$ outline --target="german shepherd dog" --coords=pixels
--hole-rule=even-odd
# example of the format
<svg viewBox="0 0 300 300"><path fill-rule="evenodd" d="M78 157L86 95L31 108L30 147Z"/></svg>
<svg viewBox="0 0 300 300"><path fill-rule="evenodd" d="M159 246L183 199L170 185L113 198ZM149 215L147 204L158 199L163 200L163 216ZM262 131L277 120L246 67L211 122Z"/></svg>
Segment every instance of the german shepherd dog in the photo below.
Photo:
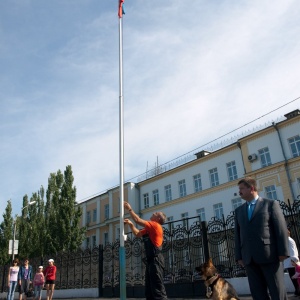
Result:
<svg viewBox="0 0 300 300"><path fill-rule="evenodd" d="M206 293L207 298L210 298L214 300L239 300L237 293L234 288L229 282L222 278L221 278L212 262L211 257L207 262L203 263L201 266L194 268L199 274L202 278L206 287L207 292Z"/></svg>

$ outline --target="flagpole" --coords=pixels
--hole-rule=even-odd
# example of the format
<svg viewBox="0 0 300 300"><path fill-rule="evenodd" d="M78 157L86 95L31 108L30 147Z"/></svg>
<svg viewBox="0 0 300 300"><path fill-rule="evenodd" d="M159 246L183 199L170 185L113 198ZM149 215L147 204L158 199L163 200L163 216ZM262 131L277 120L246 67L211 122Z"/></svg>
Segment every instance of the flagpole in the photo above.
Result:
<svg viewBox="0 0 300 300"><path fill-rule="evenodd" d="M120 173L120 238L119 259L120 275L119 273L120 291L120 300L126 300L126 272L125 253L125 249L124 218L124 131L123 110L124 106L123 99L123 36L122 23L123 18L119 16L119 151ZM123 1L119 0L119 10L121 6Z"/></svg>

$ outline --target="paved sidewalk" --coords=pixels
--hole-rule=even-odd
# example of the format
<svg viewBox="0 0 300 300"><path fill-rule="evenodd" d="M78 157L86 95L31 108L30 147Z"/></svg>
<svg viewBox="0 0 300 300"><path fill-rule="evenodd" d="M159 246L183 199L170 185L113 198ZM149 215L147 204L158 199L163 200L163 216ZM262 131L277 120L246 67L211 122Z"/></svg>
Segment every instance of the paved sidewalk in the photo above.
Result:
<svg viewBox="0 0 300 300"><path fill-rule="evenodd" d="M74 298L70 299L63 299L66 300L75 300L73 299L80 300L94 299L103 300L120 300L120 298ZM169 298L169 300L187 300L204 299L208 299L205 297L199 298L194 297L196 298ZM298 296L294 296L293 294L289 294L288 297L289 300L300 300L300 297ZM251 296L249 295L245 296L239 296L239 299L244 300L253 300ZM145 300L145 298L126 298L126 300Z"/></svg>

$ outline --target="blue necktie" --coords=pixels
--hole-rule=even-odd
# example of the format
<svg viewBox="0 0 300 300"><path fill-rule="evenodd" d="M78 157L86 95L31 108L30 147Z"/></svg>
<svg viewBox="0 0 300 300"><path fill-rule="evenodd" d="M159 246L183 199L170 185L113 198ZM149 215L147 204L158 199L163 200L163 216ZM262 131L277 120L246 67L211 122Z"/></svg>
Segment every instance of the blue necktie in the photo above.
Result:
<svg viewBox="0 0 300 300"><path fill-rule="evenodd" d="M254 203L249 203L248 206L248 220L250 220L254 209Z"/></svg>

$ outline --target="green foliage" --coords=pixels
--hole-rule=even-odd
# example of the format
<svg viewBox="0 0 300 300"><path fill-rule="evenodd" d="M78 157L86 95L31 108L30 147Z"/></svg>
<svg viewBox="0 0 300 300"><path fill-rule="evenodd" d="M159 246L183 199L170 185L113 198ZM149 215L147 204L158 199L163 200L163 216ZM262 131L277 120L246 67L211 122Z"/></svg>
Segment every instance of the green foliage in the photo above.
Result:
<svg viewBox="0 0 300 300"><path fill-rule="evenodd" d="M7 263L10 259L8 252L8 244L10 239L13 239L13 227L15 220L16 224L15 240L19 240L19 253L15 256L22 259L25 257L42 257L48 254L54 254L61 251L72 251L80 247L84 237L86 229L80 227L80 221L82 213L81 208L76 205L76 187L73 186L74 180L71 166L67 166L63 174L59 169L56 173L51 173L48 179L48 187L46 192L42 186L38 192L32 194L30 200L26 194L23 198L23 207L21 211L21 215L17 215L14 221L11 215L12 211L11 203L9 200L6 209L5 214L3 214L3 221L0 225L0 264ZM45 203L44 199L46 193L46 201Z"/></svg>
<svg viewBox="0 0 300 300"><path fill-rule="evenodd" d="M76 187L73 187L74 178L72 172L71 166L67 166L63 175L60 170L56 174L51 173L48 181L47 198L46 209L45 211L47 216L46 220L47 232L47 237L46 237L48 248L46 253L54 253L67 250L71 251L77 249L81 244L84 238L85 228L80 228L80 220L82 213L81 209L76 204Z"/></svg>
<svg viewBox="0 0 300 300"><path fill-rule="evenodd" d="M45 228L44 199L44 189L42 186L38 192L33 194L29 201L27 195L23 197L23 203L22 216L17 218L19 243L19 255L21 258L26 257L32 257L43 256L44 252L45 244ZM35 203L31 205L28 203Z"/></svg>
<svg viewBox="0 0 300 300"><path fill-rule="evenodd" d="M0 225L0 265L3 265L9 263L10 257L8 253L9 245L9 240L13 240L13 219L11 215L12 213L12 208L11 201L9 200L6 207L5 212L3 215L3 220Z"/></svg>

